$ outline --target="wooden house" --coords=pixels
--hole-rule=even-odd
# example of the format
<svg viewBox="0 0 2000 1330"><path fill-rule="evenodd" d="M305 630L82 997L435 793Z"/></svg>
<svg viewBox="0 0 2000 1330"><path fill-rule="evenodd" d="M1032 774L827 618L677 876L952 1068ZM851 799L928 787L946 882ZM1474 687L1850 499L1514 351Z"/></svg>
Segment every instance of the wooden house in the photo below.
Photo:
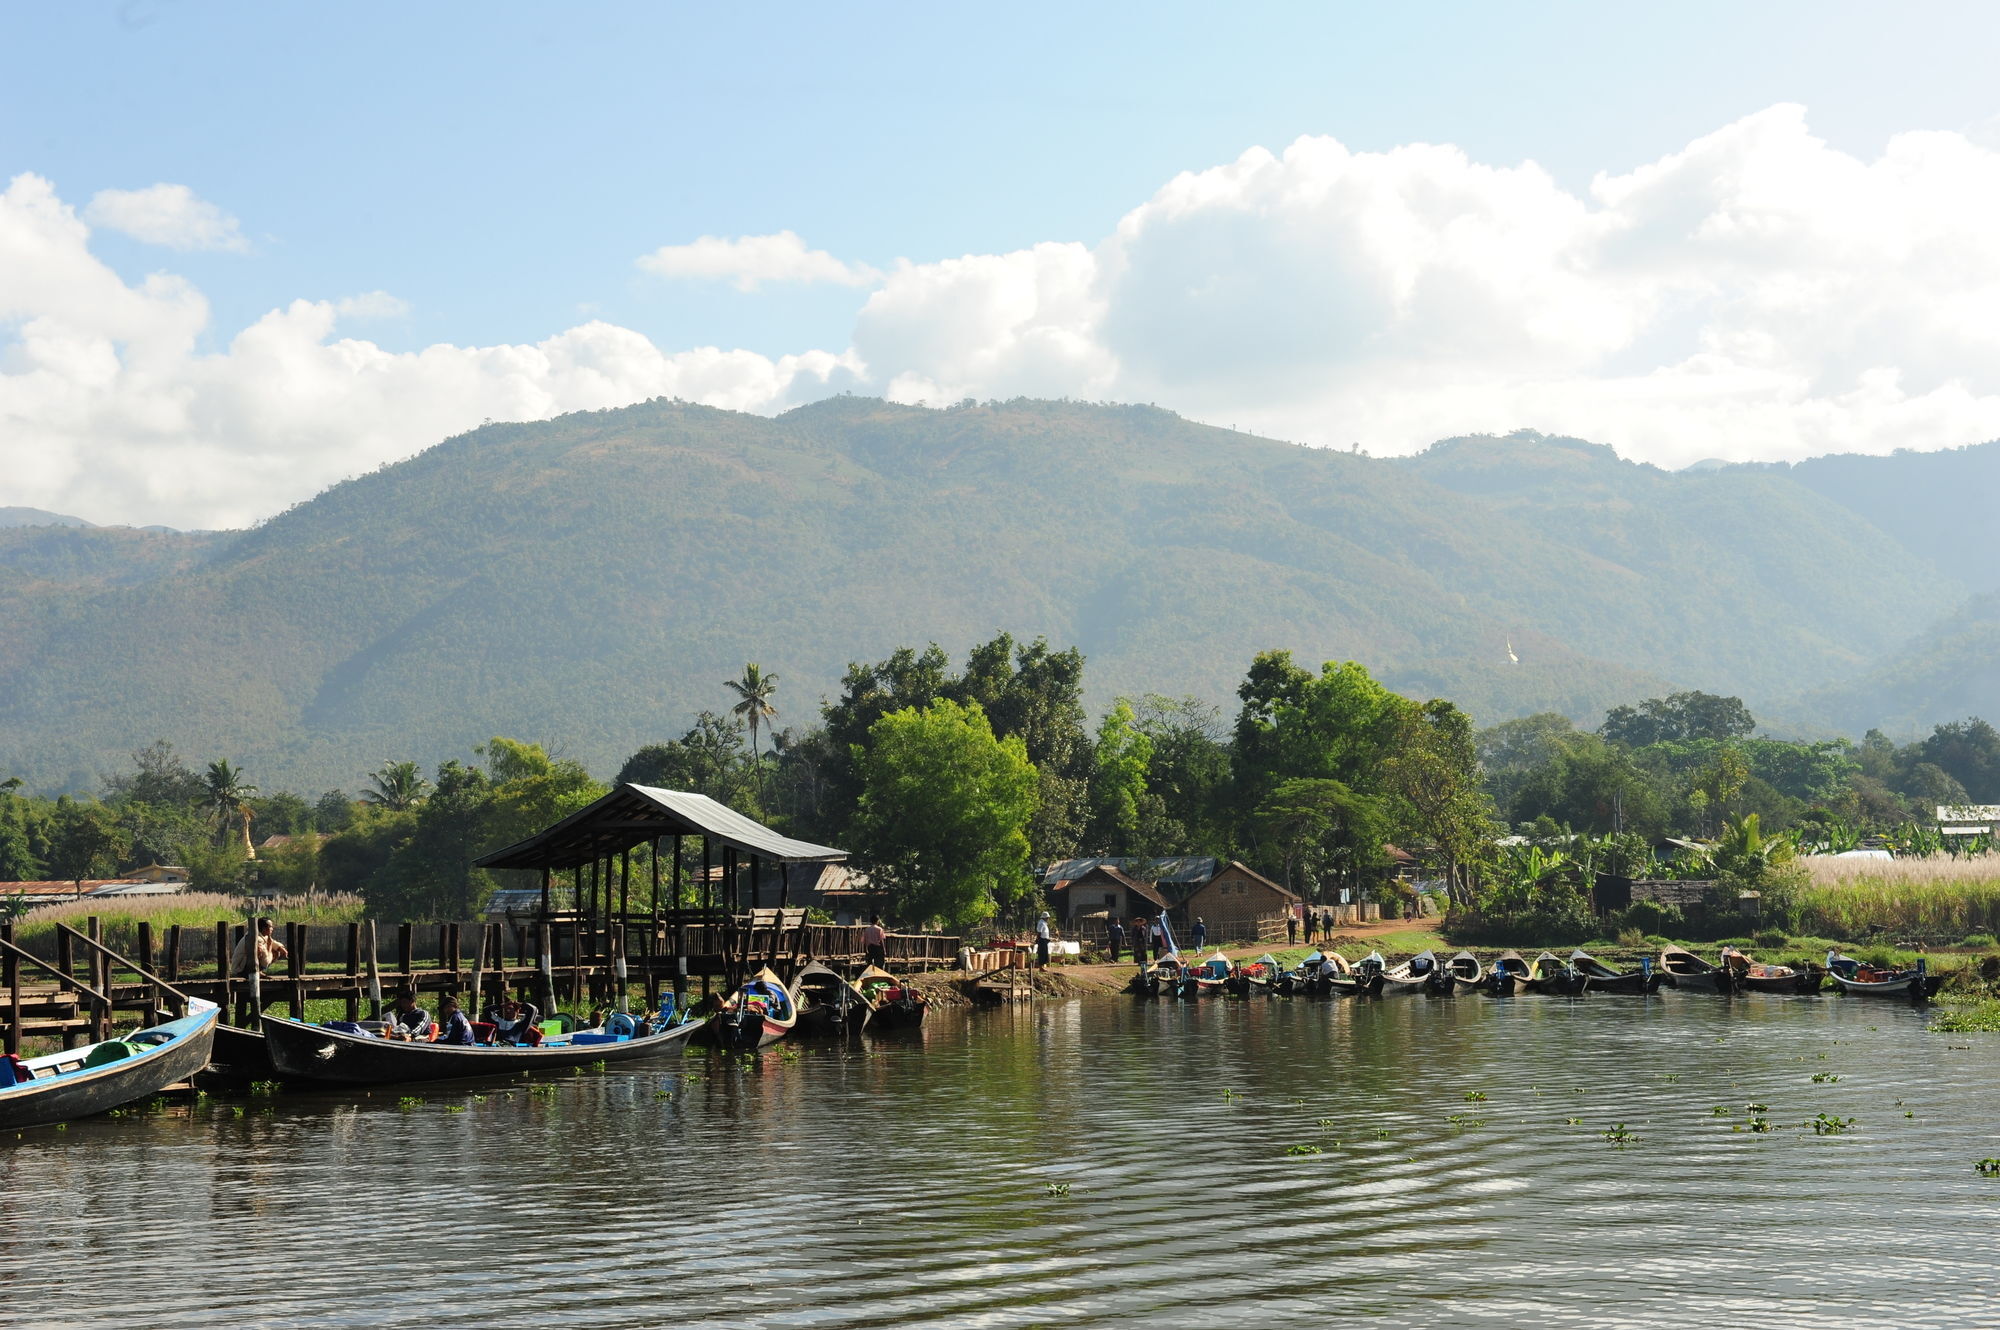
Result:
<svg viewBox="0 0 2000 1330"><path fill-rule="evenodd" d="M1190 930L1197 919L1204 921L1209 939L1257 938L1259 921L1280 917L1302 900L1301 896L1235 860L1220 866L1208 879L1185 893L1174 907L1170 916L1181 930Z"/></svg>
<svg viewBox="0 0 2000 1330"><path fill-rule="evenodd" d="M1135 917L1152 918L1170 904L1154 884L1134 878L1112 864L1100 862L1073 879L1064 881L1049 892L1053 914L1060 919L1065 932L1100 934L1107 920L1114 919L1127 924ZM1093 927L1086 924L1091 920L1097 921Z"/></svg>

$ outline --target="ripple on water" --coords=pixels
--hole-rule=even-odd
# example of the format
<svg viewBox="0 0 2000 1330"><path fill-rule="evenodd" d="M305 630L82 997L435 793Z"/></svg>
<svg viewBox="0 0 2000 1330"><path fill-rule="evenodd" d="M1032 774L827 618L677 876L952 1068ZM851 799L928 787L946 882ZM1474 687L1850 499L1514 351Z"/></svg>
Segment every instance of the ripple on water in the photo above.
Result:
<svg viewBox="0 0 2000 1330"><path fill-rule="evenodd" d="M96 1121L12 1143L0 1215L10 1287L0 1326L43 1325L58 1298L68 1326L454 1327L516 1322L558 1326L1028 1327L1316 1317L1549 1326L1838 1319L1845 1327L2000 1324L1984 1257L2000 1236L2000 1185L1974 1176L1971 1161L2000 1152L1986 1104L2000 1051L1947 1048L1908 1010L1844 1000L1673 996L1634 999L1138 1004L1113 999L942 1015L914 1041L816 1049L746 1065L692 1059L525 1085L402 1093L289 1095L175 1115ZM1818 1114L1858 1120L1849 1133L1819 1137L1803 1125Z"/></svg>

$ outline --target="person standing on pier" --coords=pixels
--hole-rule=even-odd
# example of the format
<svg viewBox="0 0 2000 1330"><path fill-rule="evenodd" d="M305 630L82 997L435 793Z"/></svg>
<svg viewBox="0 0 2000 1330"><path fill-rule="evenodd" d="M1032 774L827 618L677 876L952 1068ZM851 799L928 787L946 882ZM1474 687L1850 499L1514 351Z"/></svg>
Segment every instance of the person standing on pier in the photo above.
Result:
<svg viewBox="0 0 2000 1330"><path fill-rule="evenodd" d="M1114 917L1107 920L1107 941L1110 963L1118 963L1124 948L1125 938L1125 927Z"/></svg>
<svg viewBox="0 0 2000 1330"><path fill-rule="evenodd" d="M862 929L861 938L864 948L866 964L886 968L886 931L880 922L879 915L871 915L868 924Z"/></svg>
<svg viewBox="0 0 2000 1330"><path fill-rule="evenodd" d="M1047 968L1050 960L1051 935L1048 912L1044 911L1038 915L1035 927L1037 968Z"/></svg>
<svg viewBox="0 0 2000 1330"><path fill-rule="evenodd" d="M259 976L268 974L276 961L288 957L288 949L273 936L274 922L269 916L256 919L254 930L247 929L231 951L230 974L232 978L248 978L253 963ZM253 1011L248 985L241 988L237 1006L235 1023L243 1027L262 1013Z"/></svg>

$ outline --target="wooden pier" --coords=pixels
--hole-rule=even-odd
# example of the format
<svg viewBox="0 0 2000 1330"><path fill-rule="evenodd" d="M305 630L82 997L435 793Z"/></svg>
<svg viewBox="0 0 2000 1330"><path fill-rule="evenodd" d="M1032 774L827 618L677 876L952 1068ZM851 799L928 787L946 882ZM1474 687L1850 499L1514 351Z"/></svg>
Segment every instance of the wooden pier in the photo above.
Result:
<svg viewBox="0 0 2000 1330"><path fill-rule="evenodd" d="M289 954L260 980L264 1006L303 1019L308 1001L340 1001L349 1020L367 1015L371 991L494 995L509 990L548 1009L614 1001L621 986L640 986L650 1010L670 991L684 1006L697 984L702 994L732 987L762 964L786 976L810 959L850 972L865 963L860 928L808 923L802 909L759 909L740 914L691 909L591 920L571 915L530 923L349 924L319 927L287 922L275 934ZM64 1048L105 1038L120 1013L136 1014L144 1025L181 1011L188 996L216 1002L230 1021L248 1002L248 981L228 975L228 959L248 922L219 920L212 930L171 926L159 934L142 921L129 956L104 944L98 919L80 931L58 923L53 938L31 950L15 943L15 924L0 924L0 1024L5 1024L5 1051L18 1051L24 1038L59 1038ZM960 939L936 934L889 934L884 947L891 970L913 972L958 965Z"/></svg>

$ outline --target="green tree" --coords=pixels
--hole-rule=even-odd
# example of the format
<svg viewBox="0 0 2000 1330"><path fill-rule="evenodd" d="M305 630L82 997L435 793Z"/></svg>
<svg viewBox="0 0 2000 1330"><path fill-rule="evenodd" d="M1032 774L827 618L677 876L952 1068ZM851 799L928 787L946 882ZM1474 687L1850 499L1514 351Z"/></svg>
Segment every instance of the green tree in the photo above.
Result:
<svg viewBox="0 0 2000 1330"><path fill-rule="evenodd" d="M360 795L363 803L392 812L401 812L415 808L424 798L430 783L423 777L415 761L387 762L369 777L369 787Z"/></svg>
<svg viewBox="0 0 2000 1330"><path fill-rule="evenodd" d="M97 802L81 803L67 796L58 799L48 828L47 869L55 878L70 880L109 876L116 871L125 849L113 812Z"/></svg>
<svg viewBox="0 0 2000 1330"><path fill-rule="evenodd" d="M1470 886L1463 869L1477 858L1493 832L1487 801L1480 788L1478 760L1470 719L1452 703L1434 698L1407 715L1396 751L1383 764L1384 781L1405 814L1403 821L1442 858L1448 888L1454 901L1470 904Z"/></svg>
<svg viewBox="0 0 2000 1330"><path fill-rule="evenodd" d="M103 782L105 801L115 806L133 803L197 811L205 807L207 792L203 778L183 761L169 741L161 739L132 753L133 770L107 777Z"/></svg>
<svg viewBox="0 0 2000 1330"><path fill-rule="evenodd" d="M644 746L625 761L615 779L620 783L632 783L700 793L734 807L744 808L751 793L750 756L744 746L744 727L728 717L702 711L696 718L695 724L677 740Z"/></svg>
<svg viewBox="0 0 2000 1330"><path fill-rule="evenodd" d="M1232 848L1231 801L1231 759L1226 722L1217 706L1199 699L1146 695L1135 708L1135 725L1151 742L1152 756L1146 776L1146 793L1141 806L1140 853L1155 856L1196 855L1226 856Z"/></svg>
<svg viewBox="0 0 2000 1330"><path fill-rule="evenodd" d="M1137 726L1134 712L1127 698L1118 698L1099 726L1095 754L1095 777L1092 784L1092 796L1100 843L1113 855L1129 855L1139 834L1147 788L1147 776L1153 754L1152 740Z"/></svg>
<svg viewBox="0 0 2000 1330"><path fill-rule="evenodd" d="M778 713L771 700L777 688L778 677L764 672L757 663L746 663L741 679L724 681L739 699L731 709L731 714L744 720L749 730L751 763L757 771L757 783L761 789L761 771L758 744L759 727L767 721L774 720Z"/></svg>
<svg viewBox="0 0 2000 1330"><path fill-rule="evenodd" d="M1291 888L1312 899L1322 898L1326 887L1338 884L1363 889L1370 874L1387 862L1383 849L1388 827L1381 801L1352 791L1344 782L1328 778L1294 778L1280 782L1262 801L1254 819L1260 845L1266 848L1266 860Z"/></svg>
<svg viewBox="0 0 2000 1330"><path fill-rule="evenodd" d="M868 745L853 755L864 781L853 829L855 851L890 897L899 916L915 921L937 918L959 928L990 918L995 909L1030 891L1028 828L1036 812L1038 778L1020 735L998 738L982 709L942 699L926 708L910 708L884 715L870 730Z"/></svg>
<svg viewBox="0 0 2000 1330"><path fill-rule="evenodd" d="M235 767L225 758L209 764L203 782L205 807L216 828L218 844L227 838L232 824L241 819L241 836L247 854L250 841L247 801L258 792L256 786L248 784L241 769Z"/></svg>
<svg viewBox="0 0 2000 1330"><path fill-rule="evenodd" d="M1740 698L1719 696L1698 691L1687 691L1647 700L1635 706L1619 706L1608 711L1599 733L1609 740L1634 749L1661 742L1700 740L1726 740L1746 737L1755 731L1756 722Z"/></svg>

